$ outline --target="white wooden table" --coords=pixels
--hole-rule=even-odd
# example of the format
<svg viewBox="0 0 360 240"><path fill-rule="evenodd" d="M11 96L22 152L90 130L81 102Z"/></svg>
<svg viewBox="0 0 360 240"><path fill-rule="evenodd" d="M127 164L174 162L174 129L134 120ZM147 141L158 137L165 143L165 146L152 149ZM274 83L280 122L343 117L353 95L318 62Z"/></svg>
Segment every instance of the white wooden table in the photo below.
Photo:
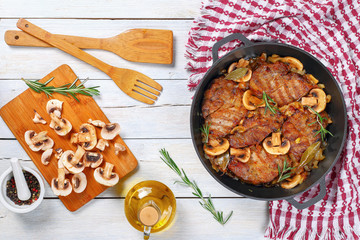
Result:
<svg viewBox="0 0 360 240"><path fill-rule="evenodd" d="M89 77L88 86L100 85L101 96L94 98L111 121L120 123L123 129L121 135L139 161L139 167L125 178L115 187L109 189L75 212L69 212L46 184L46 192L44 202L34 212L20 215L12 213L0 204L0 239L59 239L142 239L142 233L132 228L125 218L124 211L124 197L129 189L139 181L152 179L163 182L172 189L177 199L177 211L174 224L164 232L153 234L151 239L262 239L268 222L268 203L243 198L224 188L211 177L199 161L192 144L190 133L189 117L192 93L187 90L186 84L189 73L184 70L186 60L184 55L188 32L195 17L199 14L200 0L183 0L179 1L157 0L134 1L130 0L99 0L95 1L81 0L44 1L0 0L0 37L6 30L15 29L18 18L23 17L51 32L55 33L93 37L104 37L113 36L127 29L142 28L171 29L174 34L174 65L161 65L129 62L112 53L99 50L86 50L111 65L137 70L157 80L165 89L154 106L148 106L134 100L123 93L104 73L57 49L21 47L10 47L1 39L0 44L0 108L27 88L20 78L39 79L62 64L68 64L81 79ZM190 178L195 179L203 192L212 194L216 208L227 213L234 209L233 217L224 227L219 224L201 207L188 188L173 184L178 178L159 158L159 148L166 148L180 167L184 168ZM0 118L0 174L10 166L8 157L19 157L25 166L35 167L30 159L2 120Z"/></svg>

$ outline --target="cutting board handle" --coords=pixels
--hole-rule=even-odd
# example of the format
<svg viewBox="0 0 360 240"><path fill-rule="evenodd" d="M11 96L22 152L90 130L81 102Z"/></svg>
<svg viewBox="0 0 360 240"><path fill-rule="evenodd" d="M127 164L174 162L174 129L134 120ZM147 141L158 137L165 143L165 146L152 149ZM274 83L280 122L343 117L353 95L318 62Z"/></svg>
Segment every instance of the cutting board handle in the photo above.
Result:
<svg viewBox="0 0 360 240"><path fill-rule="evenodd" d="M105 63L89 54L68 42L64 40L59 38L43 29L33 24L26 20L21 18L17 23L17 27L27 33L67 53L95 67L109 75L113 67Z"/></svg>

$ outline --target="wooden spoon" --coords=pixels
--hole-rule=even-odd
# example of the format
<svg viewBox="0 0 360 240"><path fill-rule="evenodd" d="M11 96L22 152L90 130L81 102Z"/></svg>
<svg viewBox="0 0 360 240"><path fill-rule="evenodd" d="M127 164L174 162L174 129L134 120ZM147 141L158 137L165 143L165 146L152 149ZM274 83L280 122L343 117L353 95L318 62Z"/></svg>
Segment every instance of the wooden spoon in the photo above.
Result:
<svg viewBox="0 0 360 240"><path fill-rule="evenodd" d="M47 43L97 68L107 74L118 86L121 90L131 97L139 101L149 104L153 104L162 89L161 85L156 82L152 79L141 73L133 70L115 67L105 63L80 49L68 42L48 32L24 19L20 19L17 23L18 28Z"/></svg>
<svg viewBox="0 0 360 240"><path fill-rule="evenodd" d="M170 30L146 29L131 29L113 37L105 38L93 38L62 35L55 35L59 38L63 39L79 48L86 49L101 49L110 51L129 61L140 62L166 64L171 64L173 60L173 32ZM52 46L30 35L25 32L13 30L9 30L5 32L5 41L8 45L21 46L52 47Z"/></svg>

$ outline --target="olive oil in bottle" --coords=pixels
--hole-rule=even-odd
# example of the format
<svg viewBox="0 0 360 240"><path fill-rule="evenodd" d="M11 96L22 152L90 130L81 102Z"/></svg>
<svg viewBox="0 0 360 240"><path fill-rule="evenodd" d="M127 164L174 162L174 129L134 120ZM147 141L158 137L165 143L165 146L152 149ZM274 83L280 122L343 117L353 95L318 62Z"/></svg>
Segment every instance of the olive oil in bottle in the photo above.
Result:
<svg viewBox="0 0 360 240"><path fill-rule="evenodd" d="M157 181L150 180L141 182L132 187L128 193L125 200L125 214L130 224L139 231L144 231L144 237L146 240L151 232L156 232L161 231L168 227L174 219L176 210L176 200L171 190L165 185Z"/></svg>

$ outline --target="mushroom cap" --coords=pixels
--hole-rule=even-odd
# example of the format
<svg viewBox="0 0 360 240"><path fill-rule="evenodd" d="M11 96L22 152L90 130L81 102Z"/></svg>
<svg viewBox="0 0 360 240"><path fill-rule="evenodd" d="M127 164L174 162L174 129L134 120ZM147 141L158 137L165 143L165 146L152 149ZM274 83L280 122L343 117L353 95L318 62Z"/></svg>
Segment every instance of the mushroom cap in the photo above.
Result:
<svg viewBox="0 0 360 240"><path fill-rule="evenodd" d="M250 158L251 154L250 148L248 146L247 148L239 149L234 148L230 148L230 156L234 159L244 163L248 162Z"/></svg>
<svg viewBox="0 0 360 240"><path fill-rule="evenodd" d="M317 100L317 104L313 106L310 107L315 111L319 113L325 110L326 106L326 96L325 92L321 89L319 88L315 88L317 89L312 89L310 92L310 96L316 98ZM314 114L315 114L310 108L309 110L310 112Z"/></svg>
<svg viewBox="0 0 360 240"><path fill-rule="evenodd" d="M59 120L63 122L64 125L62 126L58 125L54 120L51 120L50 124L50 128L51 126L59 136L64 136L68 134L71 130L72 129L72 125L71 122L64 118L60 119Z"/></svg>
<svg viewBox="0 0 360 240"><path fill-rule="evenodd" d="M88 132L90 137L90 141L88 142L83 142L81 145L84 149L88 151L93 149L96 146L97 142L96 130L94 126L90 124L86 123L85 123L80 126L80 133L86 133Z"/></svg>
<svg viewBox="0 0 360 240"><path fill-rule="evenodd" d="M100 167L99 167L95 169L94 173L94 177L97 182L103 185L108 186L113 186L118 183L119 179L119 178L118 174L114 173L111 173L111 177L108 179L107 180L104 176L104 169Z"/></svg>
<svg viewBox="0 0 360 240"><path fill-rule="evenodd" d="M252 91L250 90L246 90L244 94L242 100L244 107L248 110L254 110L258 108L259 107L264 106L264 104L263 100L258 98L254 96Z"/></svg>
<svg viewBox="0 0 360 240"><path fill-rule="evenodd" d="M61 118L62 106L63 102L59 100L55 99L52 99L48 101L46 106L46 110L48 114L54 113L58 118Z"/></svg>
<svg viewBox="0 0 360 240"><path fill-rule="evenodd" d="M43 143L43 148L42 146L41 150L45 151L52 148L54 146L54 142L49 136L48 139L44 140Z"/></svg>
<svg viewBox="0 0 360 240"><path fill-rule="evenodd" d="M93 152L86 152L83 157L83 160L85 167L97 168L103 161L103 155L101 153Z"/></svg>
<svg viewBox="0 0 360 240"><path fill-rule="evenodd" d="M281 144L278 146L274 146L272 142L272 137L267 137L263 142L263 146L266 151L271 154L276 155L285 155L290 149L290 141L287 139L282 139Z"/></svg>
<svg viewBox="0 0 360 240"><path fill-rule="evenodd" d="M81 162L77 163L79 164L73 165L72 166L71 161L75 154L72 150L68 150L64 152L61 157L60 160L66 169L70 171L71 173L75 174L83 171L85 167L85 165Z"/></svg>
<svg viewBox="0 0 360 240"><path fill-rule="evenodd" d="M51 156L52 156L53 150L54 149L49 149L45 150L42 154L41 159L42 164L47 165L49 164Z"/></svg>
<svg viewBox="0 0 360 240"><path fill-rule="evenodd" d="M102 128L101 133L102 138L106 140L111 140L113 139L120 133L121 129L119 124L117 123L108 123L105 125L106 126Z"/></svg>
<svg viewBox="0 0 360 240"><path fill-rule="evenodd" d="M40 123L45 125L47 123L46 120L45 121L35 109L34 111L35 115L34 116L33 121L35 124Z"/></svg>
<svg viewBox="0 0 360 240"><path fill-rule="evenodd" d="M60 196L65 196L69 195L72 191L72 185L71 185L69 180L67 179L64 180L64 187L63 189L59 188L58 184L58 180L57 178L53 178L51 182L51 187L55 195Z"/></svg>
<svg viewBox="0 0 360 240"><path fill-rule="evenodd" d="M74 174L72 178L72 183L74 192L79 193L83 192L85 189L87 185L87 181L86 176L83 172L79 172L81 173Z"/></svg>
<svg viewBox="0 0 360 240"><path fill-rule="evenodd" d="M204 145L204 152L209 155L212 156L216 156L224 153L228 150L230 146L229 141L225 138L223 138L219 141L215 141L215 144L211 143L214 141L209 141L209 143L205 144Z"/></svg>

